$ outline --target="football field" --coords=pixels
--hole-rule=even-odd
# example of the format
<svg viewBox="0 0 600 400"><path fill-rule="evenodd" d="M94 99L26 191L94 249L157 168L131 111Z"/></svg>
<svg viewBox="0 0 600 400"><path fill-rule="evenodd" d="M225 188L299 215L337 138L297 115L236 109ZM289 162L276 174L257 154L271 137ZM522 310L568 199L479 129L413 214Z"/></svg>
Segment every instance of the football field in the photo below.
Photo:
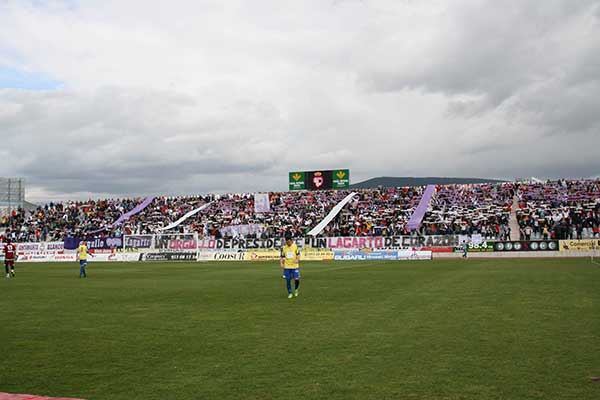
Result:
<svg viewBox="0 0 600 400"><path fill-rule="evenodd" d="M600 374L600 268L584 259L487 260L392 262L303 262L300 296L289 301L277 262L245 263L93 263L88 266L88 279L78 279L78 264L18 264L16 279L0 279L0 392L115 400L136 399L571 399L600 399L600 383L591 380Z"/></svg>

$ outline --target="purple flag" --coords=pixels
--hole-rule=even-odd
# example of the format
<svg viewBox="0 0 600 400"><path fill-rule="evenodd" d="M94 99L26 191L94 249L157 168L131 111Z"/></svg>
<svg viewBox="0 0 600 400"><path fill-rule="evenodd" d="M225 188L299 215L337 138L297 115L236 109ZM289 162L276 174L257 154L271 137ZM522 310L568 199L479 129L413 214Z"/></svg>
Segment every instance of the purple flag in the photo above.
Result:
<svg viewBox="0 0 600 400"><path fill-rule="evenodd" d="M407 226L410 231L415 230L419 228L422 222L424 216L427 211L429 205L435 191L436 185L427 185L422 197L417 207L410 218Z"/></svg>
<svg viewBox="0 0 600 400"><path fill-rule="evenodd" d="M151 196L146 198L143 202L139 204L134 208L130 211L124 214L109 226L113 227L120 224L132 216L140 212L144 209L153 201L154 198L155 197Z"/></svg>
<svg viewBox="0 0 600 400"><path fill-rule="evenodd" d="M130 217L140 212L145 208L153 201L154 197L152 196L147 198L133 209L130 211L124 214L111 224L105 227L100 228L95 230L86 232L86 235L92 235L106 230L120 224Z"/></svg>

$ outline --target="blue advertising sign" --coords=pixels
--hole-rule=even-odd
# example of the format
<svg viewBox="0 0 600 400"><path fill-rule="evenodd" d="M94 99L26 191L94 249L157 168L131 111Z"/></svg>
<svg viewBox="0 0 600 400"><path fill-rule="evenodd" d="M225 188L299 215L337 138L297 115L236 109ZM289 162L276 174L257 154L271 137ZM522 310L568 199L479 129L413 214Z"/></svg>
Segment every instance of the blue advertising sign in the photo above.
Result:
<svg viewBox="0 0 600 400"><path fill-rule="evenodd" d="M343 261L352 260L398 260L398 251L334 251L334 260L345 260Z"/></svg>
<svg viewBox="0 0 600 400"><path fill-rule="evenodd" d="M88 249L114 249L123 247L123 236L117 237L111 237L88 239L85 240ZM77 249L82 239L74 237L66 237L64 243L64 249Z"/></svg>

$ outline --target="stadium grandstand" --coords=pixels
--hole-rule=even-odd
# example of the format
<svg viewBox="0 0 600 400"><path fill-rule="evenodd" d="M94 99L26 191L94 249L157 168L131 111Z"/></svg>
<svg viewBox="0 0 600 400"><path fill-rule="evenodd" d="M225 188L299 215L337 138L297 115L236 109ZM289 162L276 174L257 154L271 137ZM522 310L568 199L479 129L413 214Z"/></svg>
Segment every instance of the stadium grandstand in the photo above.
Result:
<svg viewBox="0 0 600 400"><path fill-rule="evenodd" d="M600 144L600 0L508 1L365 0L279 1L0 0L0 348L0 400L269 400L296 397L301 400L600 400Z"/></svg>
<svg viewBox="0 0 600 400"><path fill-rule="evenodd" d="M318 235L323 236L375 236L480 234L486 240L576 239L596 238L600 236L600 179L590 180L563 180L540 182L533 181L512 183L505 182L473 184L431 185L431 195L426 198L427 186L338 190L273 192L268 193L268 211L257 212L254 193L209 194L188 196L110 199L51 203L31 208L21 196L19 203L13 200L11 210L2 215L0 228L16 242L60 241L69 236L88 237L108 237L126 234L152 234L160 232L181 233L192 233L204 238L270 238L281 237L285 231L291 231L295 237L303 237L343 199L351 193L356 193L352 199ZM424 211L417 216L419 207Z"/></svg>

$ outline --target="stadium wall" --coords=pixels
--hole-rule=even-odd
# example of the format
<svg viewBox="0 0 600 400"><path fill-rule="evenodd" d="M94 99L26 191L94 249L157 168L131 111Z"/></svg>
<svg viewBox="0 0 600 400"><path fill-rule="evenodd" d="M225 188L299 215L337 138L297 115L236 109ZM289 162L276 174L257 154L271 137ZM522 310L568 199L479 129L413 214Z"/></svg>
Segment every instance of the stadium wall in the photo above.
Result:
<svg viewBox="0 0 600 400"><path fill-rule="evenodd" d="M562 251L546 252L513 251L506 251L504 252L478 253L468 253L467 258L501 258L505 259L516 258L563 258L586 257L588 258L594 255L594 251L574 251L566 252ZM434 253L434 259L444 259L459 258L463 257L462 253Z"/></svg>
<svg viewBox="0 0 600 400"><path fill-rule="evenodd" d="M593 257L600 248L600 239L586 240L489 241L473 240L465 237L457 238L431 237L389 238L323 238L327 240L297 239L304 261L407 260L441 258L460 258L466 254L467 258L532 258ZM277 248L282 242L278 239L252 240L200 240L194 233L182 235L166 235L128 236L117 238L108 238L88 241L88 247L93 255L91 261L107 262L118 261L271 261L279 260L279 252ZM66 242L17 243L17 262L55 262L76 261L75 250L69 250ZM331 247L312 247L311 244L333 246ZM367 244L372 247L361 247ZM409 247L403 244L414 244Z"/></svg>

